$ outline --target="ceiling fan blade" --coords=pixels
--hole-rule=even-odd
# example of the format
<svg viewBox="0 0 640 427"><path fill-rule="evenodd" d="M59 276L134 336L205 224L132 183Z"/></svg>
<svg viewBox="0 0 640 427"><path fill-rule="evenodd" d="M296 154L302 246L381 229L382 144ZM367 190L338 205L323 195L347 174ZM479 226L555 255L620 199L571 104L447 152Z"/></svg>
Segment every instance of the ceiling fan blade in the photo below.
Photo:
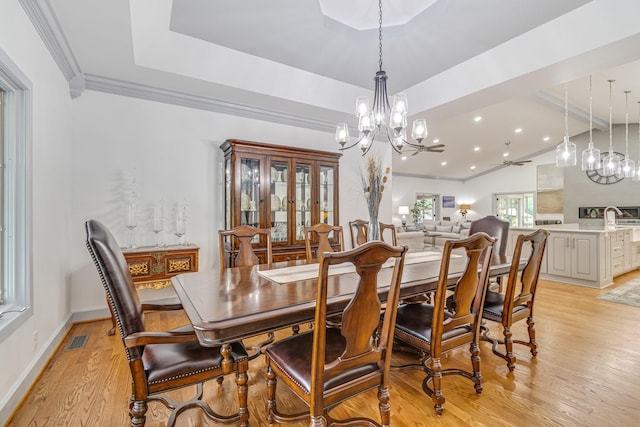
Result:
<svg viewBox="0 0 640 427"><path fill-rule="evenodd" d="M414 156L421 152L421 150L415 150L413 154L411 155Z"/></svg>
<svg viewBox="0 0 640 427"><path fill-rule="evenodd" d="M515 165L521 166L527 163L529 163L532 161L530 160L524 160L520 161L516 161L512 163Z"/></svg>
<svg viewBox="0 0 640 427"><path fill-rule="evenodd" d="M438 145L426 146L425 149L426 151L433 152L444 152L444 149L445 145L443 144L436 144Z"/></svg>

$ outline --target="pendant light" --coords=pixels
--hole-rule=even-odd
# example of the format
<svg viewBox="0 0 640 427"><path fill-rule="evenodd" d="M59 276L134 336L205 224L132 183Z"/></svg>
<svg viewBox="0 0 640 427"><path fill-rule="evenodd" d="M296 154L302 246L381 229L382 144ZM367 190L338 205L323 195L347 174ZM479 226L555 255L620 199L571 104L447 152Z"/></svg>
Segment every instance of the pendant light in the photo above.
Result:
<svg viewBox="0 0 640 427"><path fill-rule="evenodd" d="M563 142L556 147L556 166L561 167L566 167L575 166L577 162L576 149L576 145L569 140L568 125L568 90L565 84L565 134Z"/></svg>
<svg viewBox="0 0 640 427"><path fill-rule="evenodd" d="M635 174L632 178L632 181L640 181L640 117L639 115L638 130L638 143L639 149L638 156L639 159L637 163L637 169ZM640 113L640 101L638 101L639 111Z"/></svg>
<svg viewBox="0 0 640 427"><path fill-rule="evenodd" d="M619 155L613 151L613 140L612 123L613 119L612 114L612 83L616 80L608 80L609 84L609 150L607 154L603 160L602 170L602 174L606 176L619 175L621 174L621 170L620 163L621 160Z"/></svg>
<svg viewBox="0 0 640 427"><path fill-rule="evenodd" d="M628 95L631 91L625 91L625 134L626 132L625 141L626 141L625 156L621 163L621 167L622 173L626 178L632 178L635 174L635 162L630 159L629 153L628 122Z"/></svg>
<svg viewBox="0 0 640 427"><path fill-rule="evenodd" d="M592 132L593 128L592 117L592 78L590 74L589 79L589 139L588 148L582 152L582 171L589 171L598 170L601 166L600 156L601 154L600 150L594 147Z"/></svg>

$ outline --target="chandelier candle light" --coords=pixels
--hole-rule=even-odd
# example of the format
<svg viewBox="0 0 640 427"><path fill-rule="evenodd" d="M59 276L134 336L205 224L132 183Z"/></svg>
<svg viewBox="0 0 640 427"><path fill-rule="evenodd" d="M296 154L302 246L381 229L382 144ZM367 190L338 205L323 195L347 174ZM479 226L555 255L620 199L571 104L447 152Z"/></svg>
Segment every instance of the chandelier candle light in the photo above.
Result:
<svg viewBox="0 0 640 427"><path fill-rule="evenodd" d="M621 167L622 173L624 177L631 178L635 175L635 162L630 159L629 152L629 147L628 124L628 95L631 91L625 91L625 127L626 139L625 157L621 163Z"/></svg>
<svg viewBox="0 0 640 427"><path fill-rule="evenodd" d="M590 74L589 79L589 139L588 148L582 152L582 171L590 171L597 170L601 167L601 163L600 158L601 154L600 150L594 148L593 138L592 133L593 127L592 120L593 122L592 105L592 78Z"/></svg>
<svg viewBox="0 0 640 427"><path fill-rule="evenodd" d="M602 171L603 169L603 175L607 176L612 175L621 175L621 160L619 155L613 151L613 138L612 123L613 119L612 114L612 83L616 80L608 80L609 84L609 149L608 153L603 160Z"/></svg>
<svg viewBox="0 0 640 427"><path fill-rule="evenodd" d="M556 166L561 167L566 167L575 166L577 162L576 153L576 145L570 141L568 130L568 89L565 84L565 134L563 142L556 147Z"/></svg>
<svg viewBox="0 0 640 427"><path fill-rule="evenodd" d="M367 96L357 97L356 102L355 114L358 119L358 126L359 136L355 143L348 145L350 137L347 123L341 123L337 125L335 139L341 146L340 150L345 150L359 145L364 155L369 151L376 136L380 136L387 140L391 146L397 153L401 153L403 148L407 145L415 148L419 151L442 151L443 143L426 147L421 144L428 134L426 119L416 119L413 123L411 136L416 140L418 144L407 141L406 132L408 109L407 97L405 93L399 93L394 96L392 106L389 102L386 85L387 77L386 72L382 70L382 0L379 0L379 69L374 77L375 87L373 105L369 106L369 100Z"/></svg>

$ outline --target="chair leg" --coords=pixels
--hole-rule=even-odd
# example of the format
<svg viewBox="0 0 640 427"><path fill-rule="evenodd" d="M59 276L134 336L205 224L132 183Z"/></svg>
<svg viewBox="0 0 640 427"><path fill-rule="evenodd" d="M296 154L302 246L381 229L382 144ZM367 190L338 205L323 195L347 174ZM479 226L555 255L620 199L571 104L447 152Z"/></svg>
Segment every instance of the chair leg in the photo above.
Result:
<svg viewBox="0 0 640 427"><path fill-rule="evenodd" d="M276 410L276 402L275 398L276 394L277 379L271 367L267 357L267 370L266 374L267 380L267 420L270 426L271 426L275 423L274 414Z"/></svg>
<svg viewBox="0 0 640 427"><path fill-rule="evenodd" d="M383 427L390 426L390 413L389 394L387 386L381 386L378 391L379 408L381 419L381 423Z"/></svg>
<svg viewBox="0 0 640 427"><path fill-rule="evenodd" d="M145 425L146 419L147 404L146 400L139 400L137 401L133 401L130 406L130 410L131 426L134 427L141 427Z"/></svg>
<svg viewBox="0 0 640 427"><path fill-rule="evenodd" d="M528 330L529 336L529 345L532 356L536 357L537 353L537 343L535 337L535 322L532 316L529 316L527 319Z"/></svg>
<svg viewBox="0 0 640 427"><path fill-rule="evenodd" d="M445 399L442 393L442 367L440 358L432 358L428 359L426 369L428 374L423 383L423 389L427 395L431 396L437 416L441 416L443 412L443 406L445 402ZM432 389L429 388L429 382L432 382L433 386Z"/></svg>
<svg viewBox="0 0 640 427"><path fill-rule="evenodd" d="M482 378L480 368L480 350L477 342L473 341L470 346L471 358L472 365L473 369L472 382L473 380L475 390L477 394L481 394L483 389L482 384Z"/></svg>
<svg viewBox="0 0 640 427"><path fill-rule="evenodd" d="M505 349L506 352L504 357L507 362L507 364L509 371L514 371L516 359L513 353L513 348L512 333L509 326L503 326L503 330Z"/></svg>

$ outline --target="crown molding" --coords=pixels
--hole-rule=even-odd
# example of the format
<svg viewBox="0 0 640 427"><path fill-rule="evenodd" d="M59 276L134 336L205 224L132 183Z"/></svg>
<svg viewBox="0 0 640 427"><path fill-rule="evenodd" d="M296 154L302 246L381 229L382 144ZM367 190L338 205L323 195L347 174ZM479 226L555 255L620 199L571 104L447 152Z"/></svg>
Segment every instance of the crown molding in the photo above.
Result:
<svg viewBox="0 0 640 427"><path fill-rule="evenodd" d="M18 0L49 52L68 82L72 82L73 80L82 75L82 71L65 36L53 11L49 0ZM70 88L72 98L79 96L77 84Z"/></svg>
<svg viewBox="0 0 640 427"><path fill-rule="evenodd" d="M335 132L335 123L317 119L280 112L258 107L234 103L196 95L150 86L95 75L85 74L84 79L86 89L159 102L247 118L321 131L326 132Z"/></svg>

